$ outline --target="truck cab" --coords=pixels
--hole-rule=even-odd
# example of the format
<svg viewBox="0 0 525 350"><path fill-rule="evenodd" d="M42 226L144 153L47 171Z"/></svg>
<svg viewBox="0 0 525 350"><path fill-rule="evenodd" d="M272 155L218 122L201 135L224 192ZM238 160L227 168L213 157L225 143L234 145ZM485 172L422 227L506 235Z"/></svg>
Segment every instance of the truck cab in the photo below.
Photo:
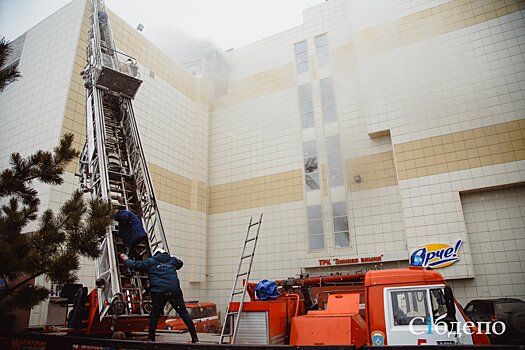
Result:
<svg viewBox="0 0 525 350"><path fill-rule="evenodd" d="M367 308L367 322L368 344L373 346L392 345L461 345L484 344L489 344L487 336L483 334L471 323L453 297L451 289L446 284L441 274L432 270L426 270L421 267L411 267L407 269L372 271L368 272L365 277L365 296Z"/></svg>

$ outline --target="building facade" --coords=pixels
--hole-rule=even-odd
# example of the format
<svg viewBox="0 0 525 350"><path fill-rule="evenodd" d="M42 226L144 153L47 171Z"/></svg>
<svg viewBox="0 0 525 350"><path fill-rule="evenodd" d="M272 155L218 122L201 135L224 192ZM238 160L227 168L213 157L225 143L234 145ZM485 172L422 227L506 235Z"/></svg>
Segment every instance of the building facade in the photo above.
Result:
<svg viewBox="0 0 525 350"><path fill-rule="evenodd" d="M195 77L164 54L115 14L109 14L117 49L137 59L143 83L133 103L171 251L186 262L180 276L187 298L213 301L225 310L249 219L264 214L251 280L287 278L302 274L352 273L406 266L413 253L438 269L450 281L460 304L476 298L511 297L525 299L525 3L515 0L465 2L457 0L387 1L328 0L304 11L304 24L244 47L226 51L227 81ZM84 66L89 6L85 0L75 0L17 39L19 69L24 76L0 94L1 139L0 164L7 165L9 153L53 148L63 132L73 132L80 150L85 140L85 97L80 72ZM77 185L72 164L61 188L39 187L42 203L55 210ZM85 261L80 275L82 284L94 286L94 262ZM46 305L32 311L32 324L46 323Z"/></svg>

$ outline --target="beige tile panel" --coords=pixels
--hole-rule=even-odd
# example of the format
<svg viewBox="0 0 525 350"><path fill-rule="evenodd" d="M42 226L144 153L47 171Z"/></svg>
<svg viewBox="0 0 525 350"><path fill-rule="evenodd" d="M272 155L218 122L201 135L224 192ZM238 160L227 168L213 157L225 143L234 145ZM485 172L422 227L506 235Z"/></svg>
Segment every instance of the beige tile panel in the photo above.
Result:
<svg viewBox="0 0 525 350"><path fill-rule="evenodd" d="M151 163L148 163L149 172L151 176L155 190L157 200L172 204L190 210L197 210L206 213L207 191L207 184L197 180L192 180L161 167Z"/></svg>
<svg viewBox="0 0 525 350"><path fill-rule="evenodd" d="M355 50L354 43L352 42L347 44L337 47L331 50L331 55L333 64L336 71L346 71L350 70L355 69L357 65L355 57Z"/></svg>
<svg viewBox="0 0 525 350"><path fill-rule="evenodd" d="M396 185L397 183L394 160L392 152L385 152L346 160L345 161L347 180L349 192L355 192L391 186ZM353 177L359 175L361 178L361 182L356 182Z"/></svg>
<svg viewBox="0 0 525 350"><path fill-rule="evenodd" d="M219 109L251 99L258 97L263 96L289 88L296 86L295 77L295 69L293 64L289 63L281 66L240 79L229 82L229 89L228 95L215 99L212 107L213 111Z"/></svg>
<svg viewBox="0 0 525 350"><path fill-rule="evenodd" d="M85 65L86 59L87 35L89 28L90 3L86 2L81 28L74 64L66 105L62 127L61 134L69 133L73 133L74 137L73 147L80 152L85 144L86 138L86 128L85 124L86 118L86 102L84 85L84 81L80 74ZM75 160L68 164L66 171L73 174L77 172L78 164L78 160Z"/></svg>
<svg viewBox="0 0 525 350"><path fill-rule="evenodd" d="M388 50L447 33L484 22L492 19L525 9L525 2L521 0L454 0L444 4L404 17L387 24L389 30L381 30L381 27L374 27L356 33L355 42L361 54L369 55Z"/></svg>
<svg viewBox="0 0 525 350"><path fill-rule="evenodd" d="M424 176L428 176L437 174L517 161L525 159L525 118L516 121L508 122L430 138L395 145L394 149L396 157L398 176L400 180L404 180Z"/></svg>
<svg viewBox="0 0 525 350"><path fill-rule="evenodd" d="M304 199L304 194L303 175L302 170L298 169L282 173L264 176L235 182L212 186L209 189L209 202L208 213L213 214L278 204L296 201L300 201Z"/></svg>
<svg viewBox="0 0 525 350"><path fill-rule="evenodd" d="M185 69L170 58L157 47L150 42L138 31L129 25L114 13L109 11L114 41L119 49L137 60L139 64L146 67L155 74L167 82L195 102L209 103L209 94L205 93L201 88L201 80L197 79Z"/></svg>

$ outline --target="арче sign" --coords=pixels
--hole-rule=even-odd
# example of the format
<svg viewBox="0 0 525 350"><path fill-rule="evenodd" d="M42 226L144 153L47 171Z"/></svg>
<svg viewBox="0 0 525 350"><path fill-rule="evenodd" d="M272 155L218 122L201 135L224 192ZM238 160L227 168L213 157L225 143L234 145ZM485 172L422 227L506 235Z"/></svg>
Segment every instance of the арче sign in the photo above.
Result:
<svg viewBox="0 0 525 350"><path fill-rule="evenodd" d="M421 258L422 266L436 269L439 268L443 268L451 265L460 260L460 256L458 251L462 243L462 240L458 240L453 246L447 244L437 243L432 244L428 244L417 249L412 253L410 261L413 261L414 256L418 256Z"/></svg>

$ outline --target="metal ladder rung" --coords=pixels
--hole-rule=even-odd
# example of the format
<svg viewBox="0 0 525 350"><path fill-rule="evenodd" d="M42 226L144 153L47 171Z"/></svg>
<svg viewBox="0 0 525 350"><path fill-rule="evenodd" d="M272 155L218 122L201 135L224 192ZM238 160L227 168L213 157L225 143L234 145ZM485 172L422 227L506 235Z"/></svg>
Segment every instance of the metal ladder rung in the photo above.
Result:
<svg viewBox="0 0 525 350"><path fill-rule="evenodd" d="M254 238L253 238L246 240L246 243L256 240L255 236Z"/></svg>
<svg viewBox="0 0 525 350"><path fill-rule="evenodd" d="M237 277L241 277L242 276L247 275L247 272L245 272L243 273L237 274Z"/></svg>
<svg viewBox="0 0 525 350"><path fill-rule="evenodd" d="M246 255L242 257L241 258L241 259L245 259L253 256L253 254L248 254L250 255Z"/></svg>
<svg viewBox="0 0 525 350"><path fill-rule="evenodd" d="M153 247L155 247L160 244L164 242L162 241L157 241L153 243L151 243L152 248Z"/></svg>

